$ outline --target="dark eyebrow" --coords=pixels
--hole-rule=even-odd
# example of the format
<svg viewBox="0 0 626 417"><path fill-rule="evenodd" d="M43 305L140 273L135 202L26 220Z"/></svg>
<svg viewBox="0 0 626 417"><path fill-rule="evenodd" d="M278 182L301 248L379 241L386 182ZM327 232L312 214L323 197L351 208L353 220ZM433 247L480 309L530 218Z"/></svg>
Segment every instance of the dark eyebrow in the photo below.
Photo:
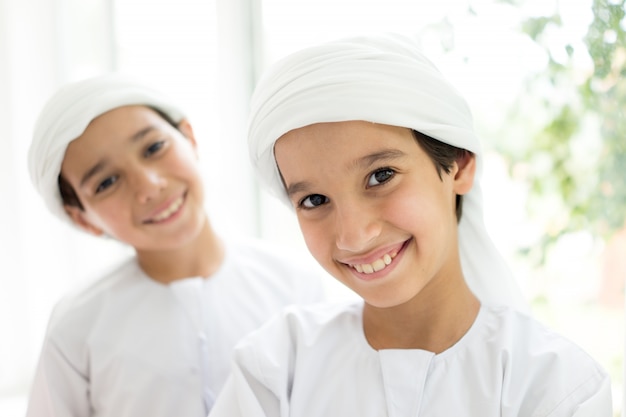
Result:
<svg viewBox="0 0 626 417"><path fill-rule="evenodd" d="M387 149L367 155L355 161L355 166L363 168L367 168L376 163L384 161L388 161L401 158L406 156L405 152L395 149Z"/></svg>
<svg viewBox="0 0 626 417"><path fill-rule="evenodd" d="M150 132L157 129L156 128L153 124L142 129L136 133L131 137L131 142L135 142L141 139L145 136Z"/></svg>
<svg viewBox="0 0 626 417"><path fill-rule="evenodd" d="M97 163L83 175L80 183L80 187L82 187L94 176L99 172L102 171L106 164L107 160L101 160ZM130 137L130 142L136 142L140 140L153 130L156 130L156 126L150 125L142 129L137 132Z"/></svg>
<svg viewBox="0 0 626 417"><path fill-rule="evenodd" d="M81 188L94 176L99 172L103 170L103 169L106 164L106 160L101 160L84 174L81 180L80 185Z"/></svg>
<svg viewBox="0 0 626 417"><path fill-rule="evenodd" d="M376 163L379 163L383 161L388 161L401 158L406 156L405 152L395 149L388 149L364 156L354 162L354 167L367 168ZM300 192L305 191L312 185L309 182L303 181L292 184L286 188L287 195L290 197Z"/></svg>
<svg viewBox="0 0 626 417"><path fill-rule="evenodd" d="M293 184L288 187L286 187L286 190L288 197L292 197L295 194L306 190L310 187L310 183L309 183L305 181L302 182L298 182Z"/></svg>

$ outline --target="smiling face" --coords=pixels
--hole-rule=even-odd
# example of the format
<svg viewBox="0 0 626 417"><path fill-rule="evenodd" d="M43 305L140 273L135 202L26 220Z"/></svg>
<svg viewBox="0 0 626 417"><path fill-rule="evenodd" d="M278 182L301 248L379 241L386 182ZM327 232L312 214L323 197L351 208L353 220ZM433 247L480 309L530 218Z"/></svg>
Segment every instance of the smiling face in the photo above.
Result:
<svg viewBox="0 0 626 417"><path fill-rule="evenodd" d="M370 305L378 307L393 307L417 298L426 299L430 296L426 288L436 288L439 293L447 285L455 285L462 276L458 252L455 197L471 190L475 164L470 153L465 159L454 163L450 173L439 176L433 162L418 144L409 129L358 121L315 124L288 132L275 143L275 157L290 199L295 208L304 239L311 253L328 272L357 293Z"/></svg>
<svg viewBox="0 0 626 417"><path fill-rule="evenodd" d="M62 175L73 188L84 208L65 206L67 212L78 225L94 234L107 234L131 245L138 251L146 251L175 249L186 243L200 232L206 220L203 204L203 191L198 168L193 132L186 121L181 122L178 130L167 122L153 110L143 106L124 106L107 112L93 120L82 135L70 143L66 151L61 171Z"/></svg>

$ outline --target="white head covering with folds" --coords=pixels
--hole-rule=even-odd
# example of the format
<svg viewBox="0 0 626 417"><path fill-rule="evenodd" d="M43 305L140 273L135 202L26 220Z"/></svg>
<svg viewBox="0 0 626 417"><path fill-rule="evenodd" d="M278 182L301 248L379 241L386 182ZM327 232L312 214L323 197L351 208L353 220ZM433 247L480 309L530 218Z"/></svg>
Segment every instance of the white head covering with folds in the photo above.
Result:
<svg viewBox="0 0 626 417"><path fill-rule="evenodd" d="M274 142L284 134L294 129L317 123L359 120L411 128L448 144L469 150L476 155L477 171L473 188L464 198L463 214L459 227L459 247L464 274L469 286L482 302L494 304L505 304L527 311L527 305L511 272L488 235L484 225L480 179L483 162L481 145L473 129L472 115L464 99L410 39L394 35L350 38L308 48L282 59L266 72L257 86L252 99L248 136L250 156L263 184L275 195L291 206L287 198L274 157Z"/></svg>
<svg viewBox="0 0 626 417"><path fill-rule="evenodd" d="M40 193L51 212L61 219L71 222L69 216L65 213L58 185L58 179L66 149L70 142L82 135L89 124L94 118L118 107L129 105L144 105L159 109L177 123L183 119L184 115L170 100L159 92L128 77L117 74L107 74L107 75L91 78L65 85L51 97L42 110L35 125L34 133L28 156L28 164L31 179L36 189Z"/></svg>

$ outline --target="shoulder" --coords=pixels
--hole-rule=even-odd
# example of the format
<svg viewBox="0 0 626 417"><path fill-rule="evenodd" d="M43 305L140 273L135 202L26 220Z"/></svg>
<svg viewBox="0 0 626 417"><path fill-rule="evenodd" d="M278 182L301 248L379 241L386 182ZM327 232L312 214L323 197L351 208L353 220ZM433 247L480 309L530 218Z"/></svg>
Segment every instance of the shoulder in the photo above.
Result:
<svg viewBox="0 0 626 417"><path fill-rule="evenodd" d="M599 364L586 352L576 344L530 316L505 307L486 307L485 312L485 322L493 338L491 342L498 346L504 377L503 395L509 403L518 403L519 413L525 415L532 410L535 415L550 415L555 410L565 407L575 407L592 397L605 385L608 376ZM553 415L571 415L558 413Z"/></svg>
<svg viewBox="0 0 626 417"><path fill-rule="evenodd" d="M225 241L227 254L225 271L233 272L252 285L258 285L262 291L273 291L277 294L284 293L292 300L298 302L307 302L318 301L322 299L322 280L327 274L305 249L301 250L254 238L242 238L235 240L229 240Z"/></svg>
<svg viewBox="0 0 626 417"><path fill-rule="evenodd" d="M292 384L296 363L304 364L310 359L305 352L316 352L316 355L332 354L332 348L343 339L350 337L349 332L360 328L361 306L357 303L352 304L311 304L304 306L288 306L259 328L242 339L235 348L233 356L236 368L249 377L261 382L266 388L278 394L286 392ZM304 352L305 358L301 357Z"/></svg>
<svg viewBox="0 0 626 417"><path fill-rule="evenodd" d="M295 342L304 346L311 346L334 339L338 335L343 338L350 337L351 332L358 331L362 328L362 301L355 301L339 303L322 303L305 306L292 306L285 308L279 320Z"/></svg>
<svg viewBox="0 0 626 417"><path fill-rule="evenodd" d="M300 250L294 247L289 246L273 242L251 237L240 237L226 241L226 248L231 251L231 255L235 256L244 262L248 260L250 264L265 265L269 265L276 268L291 269L302 269L304 265L315 262L306 249Z"/></svg>
<svg viewBox="0 0 626 417"><path fill-rule="evenodd" d="M596 363L589 354L573 342L529 315L506 307L485 307L485 323L491 333L497 336L502 348L522 358L544 359L550 363L556 365L561 362L581 361L585 364L595 367Z"/></svg>
<svg viewBox="0 0 626 417"><path fill-rule="evenodd" d="M311 347L321 343L327 343L335 337L330 336L340 334L345 338L349 332L360 329L361 321L362 301L346 303L317 303L305 305L290 305L240 341L236 348L237 352L244 352L259 351L265 354L284 347L295 349L301 346Z"/></svg>
<svg viewBox="0 0 626 417"><path fill-rule="evenodd" d="M138 276L139 270L134 256L123 261L107 271L97 278L75 288L64 296L55 306L51 314L48 326L48 335L54 335L63 336L68 329L73 334L89 328L105 304L110 301L111 295L123 290L122 288Z"/></svg>
<svg viewBox="0 0 626 417"><path fill-rule="evenodd" d="M55 306L51 314L43 343L40 362L46 366L65 364L63 370L67 366L82 374L87 374L89 366L89 340L100 323L105 312L110 307L116 308L115 294L125 291L118 288L124 287L127 281L136 281L138 267L133 259L125 261L99 278L91 281L65 295Z"/></svg>

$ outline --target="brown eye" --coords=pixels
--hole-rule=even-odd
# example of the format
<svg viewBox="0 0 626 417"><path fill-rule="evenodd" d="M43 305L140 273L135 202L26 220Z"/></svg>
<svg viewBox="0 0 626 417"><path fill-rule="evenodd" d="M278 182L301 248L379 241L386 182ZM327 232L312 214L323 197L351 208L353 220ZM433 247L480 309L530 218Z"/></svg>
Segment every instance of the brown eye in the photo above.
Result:
<svg viewBox="0 0 626 417"><path fill-rule="evenodd" d="M96 189L96 194L101 192L104 191L111 186L117 181L117 177L116 176L112 176L105 179L105 180L98 184L98 185Z"/></svg>
<svg viewBox="0 0 626 417"><path fill-rule="evenodd" d="M144 156L147 157L151 156L151 155L156 153L161 149L162 149L164 145L164 141L160 141L152 144L148 147L144 153Z"/></svg>
<svg viewBox="0 0 626 417"><path fill-rule="evenodd" d="M370 175L367 186L375 186L380 185L388 181L395 175L395 171L389 168L386 168L375 171L371 176Z"/></svg>
<svg viewBox="0 0 626 417"><path fill-rule="evenodd" d="M319 194L314 194L306 197L300 202L300 206L306 208L314 208L326 203L328 201L327 197L324 196Z"/></svg>

